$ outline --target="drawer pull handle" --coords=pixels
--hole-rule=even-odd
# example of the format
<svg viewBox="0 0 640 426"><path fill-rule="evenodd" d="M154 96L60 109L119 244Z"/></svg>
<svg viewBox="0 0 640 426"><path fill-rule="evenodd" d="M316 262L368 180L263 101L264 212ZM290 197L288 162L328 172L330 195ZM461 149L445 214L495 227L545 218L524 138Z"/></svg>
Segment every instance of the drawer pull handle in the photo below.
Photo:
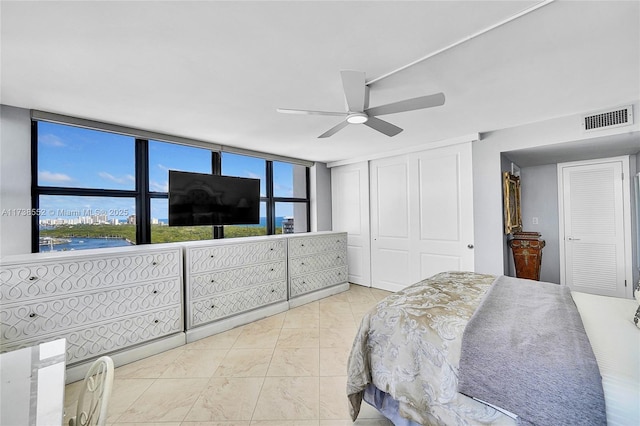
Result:
<svg viewBox="0 0 640 426"><path fill-rule="evenodd" d="M155 318L154 323L158 324L156 323L159 323L159 320L156 319Z"/></svg>
<svg viewBox="0 0 640 426"><path fill-rule="evenodd" d="M28 278L30 279L28 280L33 281L39 279L35 276L32 276Z"/></svg>
<svg viewBox="0 0 640 426"><path fill-rule="evenodd" d="M211 305L211 309L214 309L215 307L215 305Z"/></svg>
<svg viewBox="0 0 640 426"><path fill-rule="evenodd" d="M211 279L211 283L215 283L215 280L213 279Z"/></svg>
<svg viewBox="0 0 640 426"><path fill-rule="evenodd" d="M270 271L274 271L274 268L271 268Z"/></svg>
<svg viewBox="0 0 640 426"><path fill-rule="evenodd" d="M33 318L37 316L37 314L35 313L30 313L29 316L31 318Z"/></svg>
<svg viewBox="0 0 640 426"><path fill-rule="evenodd" d="M158 263L154 261L153 263L152 261L152 265L155 266L158 264Z"/></svg>
<svg viewBox="0 0 640 426"><path fill-rule="evenodd" d="M305 263L303 262L301 262L301 265L305 265Z"/></svg>
<svg viewBox="0 0 640 426"><path fill-rule="evenodd" d="M274 251L274 248L270 248L270 251Z"/></svg>
<svg viewBox="0 0 640 426"><path fill-rule="evenodd" d="M214 258L214 255L210 255L210 258Z"/></svg>
<svg viewBox="0 0 640 426"><path fill-rule="evenodd" d="M275 291L275 289L271 289L271 293L274 293Z"/></svg>
<svg viewBox="0 0 640 426"><path fill-rule="evenodd" d="M303 242L301 245L301 247L304 247L305 246Z"/></svg>
<svg viewBox="0 0 640 426"><path fill-rule="evenodd" d="M157 290L153 290L152 292L153 294L157 294L159 292Z"/></svg>

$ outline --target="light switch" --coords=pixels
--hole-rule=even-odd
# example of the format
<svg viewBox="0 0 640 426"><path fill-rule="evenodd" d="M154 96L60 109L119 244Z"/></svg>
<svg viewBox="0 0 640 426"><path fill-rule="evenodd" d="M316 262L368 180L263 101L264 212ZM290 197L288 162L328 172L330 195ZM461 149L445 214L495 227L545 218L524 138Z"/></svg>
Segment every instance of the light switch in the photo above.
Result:
<svg viewBox="0 0 640 426"><path fill-rule="evenodd" d="M533 225L537 225L539 223L538 218L539 217L533 217L532 219L532 223Z"/></svg>

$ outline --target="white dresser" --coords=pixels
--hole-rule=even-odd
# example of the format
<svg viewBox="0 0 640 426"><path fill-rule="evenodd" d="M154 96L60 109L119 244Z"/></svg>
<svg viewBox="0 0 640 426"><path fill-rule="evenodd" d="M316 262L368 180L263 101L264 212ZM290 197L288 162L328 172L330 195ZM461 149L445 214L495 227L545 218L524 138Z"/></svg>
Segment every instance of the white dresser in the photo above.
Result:
<svg viewBox="0 0 640 426"><path fill-rule="evenodd" d="M289 309L348 289L346 249L347 233L321 232L311 233L174 243L79 251L33 254L6 257L0 260L0 350L6 352L62 338L67 342L66 360L68 382L82 379L91 361L101 355L109 354L117 365L122 365Z"/></svg>
<svg viewBox="0 0 640 426"><path fill-rule="evenodd" d="M116 361L128 362L184 343L182 297L182 249L179 245L164 244L132 247L14 256L3 258L0 264L0 301L1 305L0 345L2 352L30 346L61 338L67 341L66 361L74 377L73 366L104 354L113 354ZM83 366L78 371L78 379L82 377ZM156 348L144 347L145 342ZM129 353L122 352L131 348Z"/></svg>
<svg viewBox="0 0 640 426"><path fill-rule="evenodd" d="M279 236L268 236L204 241L183 244L185 252L186 313L187 317L186 328L188 342L253 321L288 309L287 296L287 239Z"/></svg>
<svg viewBox="0 0 640 426"><path fill-rule="evenodd" d="M297 306L348 289L347 256L347 234L340 232L318 232L320 233L296 234L288 236L289 303L291 307Z"/></svg>

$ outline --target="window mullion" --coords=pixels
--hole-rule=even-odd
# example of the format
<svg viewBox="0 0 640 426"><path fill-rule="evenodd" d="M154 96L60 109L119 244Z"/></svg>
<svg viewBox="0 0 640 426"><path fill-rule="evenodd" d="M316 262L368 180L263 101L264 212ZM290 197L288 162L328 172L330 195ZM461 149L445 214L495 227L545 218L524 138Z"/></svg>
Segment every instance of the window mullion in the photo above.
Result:
<svg viewBox="0 0 640 426"><path fill-rule="evenodd" d="M146 244L151 243L151 229L150 206L148 160L149 162L148 147L148 140L136 139L135 143L136 179L136 244Z"/></svg>
<svg viewBox="0 0 640 426"><path fill-rule="evenodd" d="M266 215L267 235L271 235L275 234L275 204L273 196L273 162L269 160L265 161L266 167L266 195L267 199L266 208Z"/></svg>

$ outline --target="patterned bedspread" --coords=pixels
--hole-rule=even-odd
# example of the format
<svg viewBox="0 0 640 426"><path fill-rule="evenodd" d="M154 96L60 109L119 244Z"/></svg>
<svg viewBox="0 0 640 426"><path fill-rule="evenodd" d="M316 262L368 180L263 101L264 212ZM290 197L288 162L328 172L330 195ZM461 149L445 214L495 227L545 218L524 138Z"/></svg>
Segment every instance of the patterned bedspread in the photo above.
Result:
<svg viewBox="0 0 640 426"><path fill-rule="evenodd" d="M458 372L462 336L465 326L496 277L467 272L445 272L424 280L386 298L369 311L363 318L352 348L348 363L347 391L352 419L357 419L365 388L369 382L399 402L400 415L422 425L473 425L478 424L515 425L515 420L484 404L473 400L457 392Z"/></svg>

